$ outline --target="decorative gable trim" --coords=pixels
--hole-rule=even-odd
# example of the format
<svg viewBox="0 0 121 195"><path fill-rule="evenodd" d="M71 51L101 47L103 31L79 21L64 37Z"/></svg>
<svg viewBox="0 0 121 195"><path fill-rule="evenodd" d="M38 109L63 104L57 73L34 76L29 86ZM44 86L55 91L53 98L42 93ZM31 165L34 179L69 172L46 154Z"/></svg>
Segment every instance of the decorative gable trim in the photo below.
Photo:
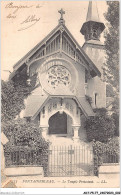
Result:
<svg viewBox="0 0 121 195"><path fill-rule="evenodd" d="M24 63L28 60L29 60L30 57L39 49L46 43L44 42L47 42L50 38L51 37L60 29L60 25L57 25L45 38L41 41L32 49L22 58L12 67L16 70Z"/></svg>
<svg viewBox="0 0 121 195"><path fill-rule="evenodd" d="M64 52L70 57L73 57L74 60L83 65L86 67L88 66L88 67L92 73L93 78L95 75L101 76L101 74L100 72L95 65L83 50L79 45L70 32L64 24L59 25L55 28L39 43L31 50L21 59L14 65L14 70L13 74L10 75L11 80L12 79L18 69L24 64L26 64L29 68L29 66L31 63L33 61L39 58L40 59L49 55L52 55L53 53L57 53L57 51L61 53ZM65 48L64 45L64 40L66 40L65 43ZM65 36L67 33L67 37Z"/></svg>

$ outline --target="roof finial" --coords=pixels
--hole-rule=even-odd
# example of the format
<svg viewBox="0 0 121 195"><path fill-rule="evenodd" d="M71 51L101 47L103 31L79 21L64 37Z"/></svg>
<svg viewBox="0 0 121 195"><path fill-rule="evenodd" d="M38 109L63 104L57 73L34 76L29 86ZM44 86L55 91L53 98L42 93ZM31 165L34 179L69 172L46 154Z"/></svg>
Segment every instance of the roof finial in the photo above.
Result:
<svg viewBox="0 0 121 195"><path fill-rule="evenodd" d="M61 16L59 20L59 24L64 24L65 22L64 18L63 20L63 14L64 16L65 12L61 7L61 10L57 11L61 14Z"/></svg>

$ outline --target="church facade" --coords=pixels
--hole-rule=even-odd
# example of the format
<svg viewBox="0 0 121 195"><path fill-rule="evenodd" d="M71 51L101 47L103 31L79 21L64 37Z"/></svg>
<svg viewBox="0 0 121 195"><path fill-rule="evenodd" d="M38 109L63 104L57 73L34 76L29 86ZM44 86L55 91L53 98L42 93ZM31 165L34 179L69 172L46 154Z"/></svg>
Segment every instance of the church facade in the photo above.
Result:
<svg viewBox="0 0 121 195"><path fill-rule="evenodd" d="M93 108L97 108L106 107L106 85L103 81L103 71L102 67L104 62L104 53L105 55L104 45L100 41L100 36L105 27L99 18L95 2L89 2L88 11L86 21L82 26L80 32L84 35L85 41L84 45L81 47L72 35L66 26L64 18L65 13L62 8L59 12L61 16L57 26L39 43L20 60L14 65L14 70L10 77L12 79L20 72L26 72L28 79L28 83L30 86L34 82L34 88L32 92L26 100L25 109L23 113L23 117L30 121L39 124L43 137L47 140L52 135L68 137L75 140L86 140L86 133L84 127L84 122L87 117L94 116ZM88 100L89 96L92 100L91 104Z"/></svg>

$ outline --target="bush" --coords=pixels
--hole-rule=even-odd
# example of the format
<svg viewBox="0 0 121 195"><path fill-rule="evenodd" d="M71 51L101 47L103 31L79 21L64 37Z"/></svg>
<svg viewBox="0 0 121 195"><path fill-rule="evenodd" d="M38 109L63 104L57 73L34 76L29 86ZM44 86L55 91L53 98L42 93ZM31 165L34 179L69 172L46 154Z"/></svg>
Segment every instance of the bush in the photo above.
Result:
<svg viewBox="0 0 121 195"><path fill-rule="evenodd" d="M27 122L23 119L20 119L11 121L3 125L3 131L7 137L8 137L9 141L4 147L5 157L6 166L17 165L39 165L43 166L45 174L46 174L48 165L48 154L49 142L48 142L44 140L46 139L42 138L40 129L38 126L31 122ZM15 160L14 162L14 158L15 156Z"/></svg>
<svg viewBox="0 0 121 195"><path fill-rule="evenodd" d="M110 140L106 143L104 143L97 141L93 141L93 145L94 153L100 155L100 156L105 153L108 153L114 155L118 155L120 154L119 139L118 137L113 137L112 139L108 139Z"/></svg>
<svg viewBox="0 0 121 195"><path fill-rule="evenodd" d="M42 138L40 129L37 125L32 122L26 122L26 120L24 119L17 119L19 120L15 120L9 121L3 125L3 131L10 141L14 146L26 146L30 147L34 149L38 149L43 146L43 145L45 142L44 138Z"/></svg>
<svg viewBox="0 0 121 195"><path fill-rule="evenodd" d="M96 109L94 110L95 114L95 116L93 117L88 118L85 122L85 126L87 135L87 138L89 142L93 140L94 138L97 141L103 142L107 142L109 138L112 138L114 136L115 126L114 122L111 117L107 115L107 110L104 108L100 108L102 109Z"/></svg>
<svg viewBox="0 0 121 195"><path fill-rule="evenodd" d="M115 136L119 136L119 115L117 113L113 113L111 117L113 118L115 126Z"/></svg>
<svg viewBox="0 0 121 195"><path fill-rule="evenodd" d="M93 139L93 145L94 161L94 173L97 177L98 176L98 172L99 166L100 166L104 163L119 163L120 148L119 145L119 138L117 137L115 137L111 139L106 143L103 143L98 141L94 141Z"/></svg>

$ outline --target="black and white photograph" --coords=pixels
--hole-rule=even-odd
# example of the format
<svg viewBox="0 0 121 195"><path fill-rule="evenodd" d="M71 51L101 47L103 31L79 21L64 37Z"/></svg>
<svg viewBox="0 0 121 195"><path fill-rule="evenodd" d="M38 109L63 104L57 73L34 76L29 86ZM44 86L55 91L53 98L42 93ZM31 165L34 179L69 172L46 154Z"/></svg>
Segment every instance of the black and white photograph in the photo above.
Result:
<svg viewBox="0 0 121 195"><path fill-rule="evenodd" d="M119 5L120 1L83 1L1 1L1 128L1 187L4 188L106 188L120 188L120 162L119 103Z"/></svg>

